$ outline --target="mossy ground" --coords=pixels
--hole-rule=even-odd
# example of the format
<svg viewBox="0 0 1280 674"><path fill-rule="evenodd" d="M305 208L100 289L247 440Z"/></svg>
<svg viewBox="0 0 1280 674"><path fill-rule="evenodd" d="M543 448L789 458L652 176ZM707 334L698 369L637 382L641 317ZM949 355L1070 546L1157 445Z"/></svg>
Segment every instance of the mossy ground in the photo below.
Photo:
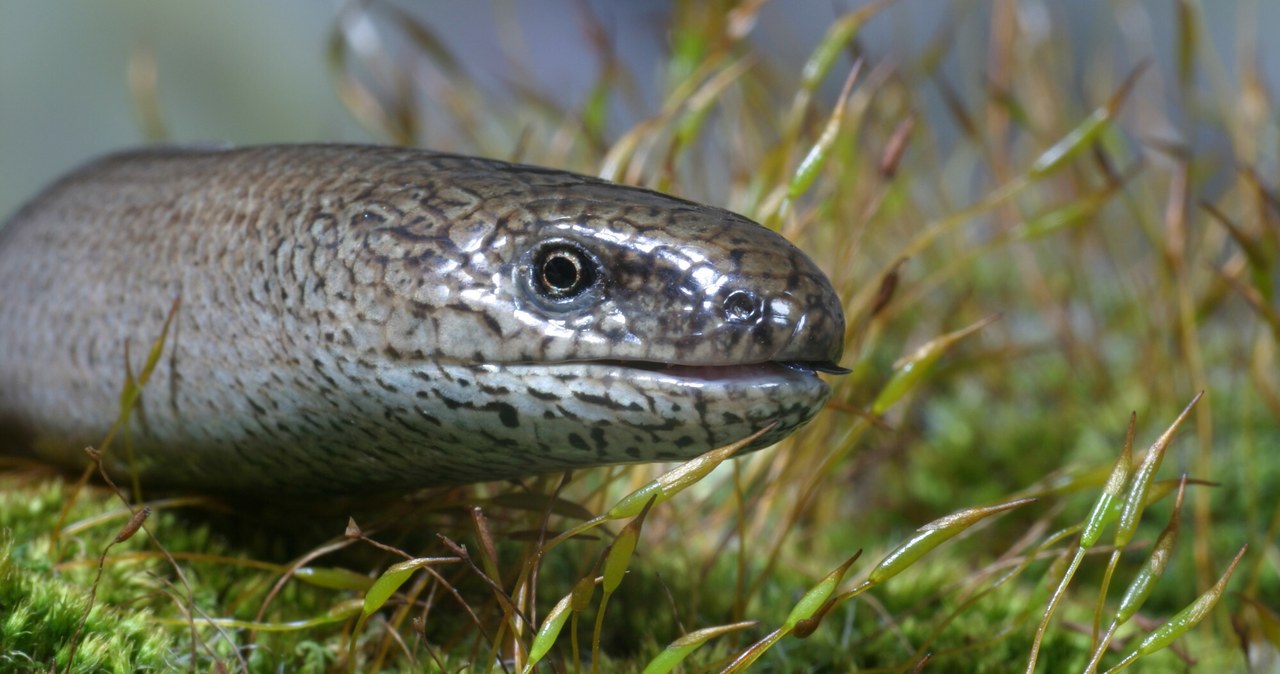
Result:
<svg viewBox="0 0 1280 674"><path fill-rule="evenodd" d="M337 32L331 53L345 101L388 141L412 142L433 125L451 127L477 153L599 173L728 206L785 232L831 273L850 317L846 365L829 408L803 431L772 449L730 463L648 512L634 557L604 613L595 663L601 671L638 672L682 633L747 620L756 624L709 640L683 663L684 672L718 671L788 619L797 601L857 550L865 551L836 588L856 588L889 552L935 518L1032 494L1039 500L977 524L869 589L832 605L808 638L785 636L764 651L752 672L999 672L1025 669L1039 623L1122 446L1130 412L1137 411L1136 457L1199 391L1207 392L1176 436L1154 479L1173 480L1184 473L1213 483L1188 485L1174 557L1135 618L1119 632L1103 670L1213 585L1241 546L1250 546L1213 611L1169 647L1139 659L1129 671L1236 671L1277 667L1280 593L1280 384L1278 118L1271 94L1247 65L1224 81L1193 2L1169 3L1180 28L1169 42L1110 47L1052 19L1034 34L1020 32L1015 2L984 5L989 34L947 33L915 60L893 62L858 50L858 31L876 28L875 14L844 15L813 49L812 76L776 70L742 35L755 4L675 2L663 107L633 129L611 129L606 111L626 101L627 80L604 48L597 95L571 111L519 90L496 106L438 51L429 26L371 4L372 19L404 40L398 59L356 67ZM72 671L511 671L527 660L534 628L510 617L514 609L538 624L579 579L594 577L627 516L548 550L545 540L608 508L665 468L629 467L581 472L552 500L558 477L448 490L357 515L367 539L344 533L342 520L283 513L274 525L235 517L212 503L153 502L147 529L110 548L84 628L99 557L130 517L122 501L101 488L82 491L64 522L69 481L20 467L0 476L0 670L64 671L73 637L78 639ZM1082 671L1090 657L1095 613L1107 622L1174 511L1169 489L1144 515L1100 602L1115 524L1111 524L1068 585L1039 646L1040 671ZM372 86L367 70L437 68L452 85L431 93L448 122L421 113L412 101ZM587 671L601 595L599 591L563 632L539 671ZM361 623L362 602L376 579L407 557L451 558L412 573ZM983 77L954 79L945 64L975 50ZM865 60L843 108L832 97L858 57ZM994 316L997 320L944 347L938 338ZM973 23L973 3L956 2L957 27ZM467 546L467 562L437 534Z"/></svg>

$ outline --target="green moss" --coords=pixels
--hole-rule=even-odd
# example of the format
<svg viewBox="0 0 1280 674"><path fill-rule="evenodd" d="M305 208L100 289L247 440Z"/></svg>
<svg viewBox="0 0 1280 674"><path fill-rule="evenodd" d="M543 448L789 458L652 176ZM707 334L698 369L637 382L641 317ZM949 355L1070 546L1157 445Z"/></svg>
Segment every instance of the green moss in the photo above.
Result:
<svg viewBox="0 0 1280 674"><path fill-rule="evenodd" d="M47 671L52 664L61 672L130 672L167 670L168 642L150 623L149 612L100 604L94 605L81 630L79 625L89 607L88 586L60 577L51 570L48 557L42 553L47 541L39 539L15 546L12 531L6 529L0 536L0 617L0 671ZM72 667L68 668L72 642L79 635Z"/></svg>

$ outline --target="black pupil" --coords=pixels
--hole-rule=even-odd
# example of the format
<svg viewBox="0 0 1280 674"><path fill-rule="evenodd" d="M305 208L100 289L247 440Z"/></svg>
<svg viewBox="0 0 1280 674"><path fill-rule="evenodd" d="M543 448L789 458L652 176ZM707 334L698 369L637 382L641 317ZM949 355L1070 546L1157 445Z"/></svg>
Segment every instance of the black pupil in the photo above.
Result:
<svg viewBox="0 0 1280 674"><path fill-rule="evenodd" d="M573 296L586 289L592 282L592 270L589 259L580 251L570 248L558 248L545 252L538 267L539 284L551 297L564 298Z"/></svg>
<svg viewBox="0 0 1280 674"><path fill-rule="evenodd" d="M563 291L571 290L579 282L580 272L578 263L569 253L554 253L546 262L543 267L545 282L552 288Z"/></svg>

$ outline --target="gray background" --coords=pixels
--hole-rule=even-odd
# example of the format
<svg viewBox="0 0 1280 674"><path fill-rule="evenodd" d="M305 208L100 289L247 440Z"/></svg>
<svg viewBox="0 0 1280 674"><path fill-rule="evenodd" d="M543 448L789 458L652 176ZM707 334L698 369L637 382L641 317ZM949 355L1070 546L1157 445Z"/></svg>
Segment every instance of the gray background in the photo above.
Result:
<svg viewBox="0 0 1280 674"><path fill-rule="evenodd" d="M50 179L92 156L145 141L133 110L125 73L131 52L149 48L158 59L160 104L173 142L378 141L341 107L326 69L325 42L342 3L334 0L219 0L215 1L89 0L35 2L0 0L0 217L5 217ZM574 107L582 100L597 72L596 57L583 39L582 22L573 2L554 0L450 0L411 2L402 0L396 4L432 24L480 84L498 91L509 81L532 82L537 89ZM955 26L955 38L943 71L958 90L981 96L989 1L903 0L869 24L860 41L872 58L910 63L944 26ZM1164 72L1172 71L1173 0L1024 0L1018 3L1023 30L1034 31L1045 17L1066 28L1074 59L1088 59L1093 44L1132 45L1132 61L1114 65L1123 70L1150 56ZM588 1L636 79L641 105L618 105L609 126L616 135L638 116L656 109L665 39L666 1ZM778 73L794 73L835 16L862 2L833 0L772 0L750 38L766 51ZM1215 0L1202 9L1223 72L1234 73L1238 39L1280 29L1280 2L1269 0ZM1260 65L1274 91L1280 71L1280 44L1264 38L1259 46ZM429 128L424 143L439 149L465 150L440 127ZM1070 83L1086 99L1086 83ZM935 92L924 92L924 101L936 100ZM1157 107L1168 108L1172 103L1152 100Z"/></svg>

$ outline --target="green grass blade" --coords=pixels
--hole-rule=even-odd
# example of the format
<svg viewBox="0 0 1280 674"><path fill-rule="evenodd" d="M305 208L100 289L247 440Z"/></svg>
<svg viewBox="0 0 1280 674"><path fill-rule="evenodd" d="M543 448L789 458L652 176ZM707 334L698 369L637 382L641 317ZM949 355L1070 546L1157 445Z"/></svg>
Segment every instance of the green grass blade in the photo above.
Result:
<svg viewBox="0 0 1280 674"><path fill-rule="evenodd" d="M758 623L754 621L746 621L727 625L705 628L688 633L672 642L646 665L641 674L667 674L685 660L689 654L707 642L717 637L753 627Z"/></svg>
<svg viewBox="0 0 1280 674"><path fill-rule="evenodd" d="M1136 413L1131 413L1126 439L1120 456L1117 460L1098 499L1087 518L1081 534L1081 546L1086 549L1092 547L1100 537L1108 520L1107 516L1118 502L1132 469L1132 447L1136 423Z"/></svg>
<svg viewBox="0 0 1280 674"><path fill-rule="evenodd" d="M1200 391L1188 404L1167 430L1151 445L1135 473L1122 507L1115 537L1115 544L1117 548L1123 547L1131 541L1147 502L1147 495L1168 446L1176 432L1204 393Z"/></svg>
<svg viewBox="0 0 1280 674"><path fill-rule="evenodd" d="M544 619L533 640L529 651L528 660L522 672L526 674L532 671L533 667L544 658L556 641L565 623L571 614L570 603L574 595L570 594L561 599L551 610Z"/></svg>
<svg viewBox="0 0 1280 674"><path fill-rule="evenodd" d="M920 527L917 534L888 553L868 576L868 581L873 584L879 584L899 574L937 546L981 521L987 518L1030 503L1036 499L1020 499L992 506L966 509L939 519Z"/></svg>
<svg viewBox="0 0 1280 674"><path fill-rule="evenodd" d="M1142 640L1137 648L1108 672L1115 672L1127 666L1139 657L1146 656L1163 649L1182 636L1206 617L1220 599L1233 572L1247 550L1247 545L1241 548L1216 583L1192 603L1178 613Z"/></svg>

